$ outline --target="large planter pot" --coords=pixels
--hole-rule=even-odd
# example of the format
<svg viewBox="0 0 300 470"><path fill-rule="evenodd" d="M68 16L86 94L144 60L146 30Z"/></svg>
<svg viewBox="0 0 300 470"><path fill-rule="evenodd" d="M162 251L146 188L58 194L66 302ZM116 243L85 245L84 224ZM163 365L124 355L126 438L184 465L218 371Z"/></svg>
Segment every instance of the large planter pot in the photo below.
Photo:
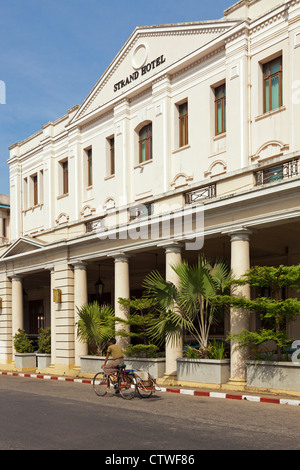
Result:
<svg viewBox="0 0 300 470"><path fill-rule="evenodd" d="M258 388L294 391L300 391L300 363L284 362L260 361L246 361L247 371L247 386Z"/></svg>
<svg viewBox="0 0 300 470"><path fill-rule="evenodd" d="M80 359L81 372L83 373L92 374L97 374L95 373L102 371L101 366L104 364L105 358L104 356L95 356L90 355L86 356L81 356Z"/></svg>
<svg viewBox="0 0 300 470"><path fill-rule="evenodd" d="M203 383L208 384L220 384L227 383L230 378L230 360L228 359L219 360L209 359L199 359L177 358L177 379L182 381Z"/></svg>
<svg viewBox="0 0 300 470"><path fill-rule="evenodd" d="M15 366L17 370L25 371L34 370L36 369L36 353L15 353Z"/></svg>
<svg viewBox="0 0 300 470"><path fill-rule="evenodd" d="M51 360L51 354L42 353L38 353L36 354L37 360L37 367L39 370L43 370L50 366Z"/></svg>
<svg viewBox="0 0 300 470"><path fill-rule="evenodd" d="M160 378L164 376L165 372L165 358L145 358L129 357L125 357L124 363L126 364L126 369L132 369L146 371L155 378Z"/></svg>

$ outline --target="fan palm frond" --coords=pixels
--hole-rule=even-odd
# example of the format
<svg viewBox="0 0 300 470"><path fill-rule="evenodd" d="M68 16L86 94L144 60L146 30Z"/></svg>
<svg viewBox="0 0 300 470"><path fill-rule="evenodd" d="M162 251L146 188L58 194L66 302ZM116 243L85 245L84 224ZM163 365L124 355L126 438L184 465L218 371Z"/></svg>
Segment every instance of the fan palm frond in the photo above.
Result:
<svg viewBox="0 0 300 470"><path fill-rule="evenodd" d="M220 309L211 300L218 294L225 293L229 288L231 277L231 273L224 261L218 259L214 264L207 260L204 256L200 256L196 265L191 265L185 261L171 267L178 276L178 287L165 280L158 271L154 271L148 275L144 282L144 286L147 290L147 295L156 299L157 307L160 311L160 315L154 320L149 330L152 337L158 339L161 345L163 340L170 341L177 341L182 331L186 329L203 348L207 347L210 328L213 323L217 321L217 317Z"/></svg>
<svg viewBox="0 0 300 470"><path fill-rule="evenodd" d="M116 319L113 308L108 305L103 305L99 306L97 302L86 304L79 308L77 308L77 312L79 319L77 323L77 335L80 341L90 344L96 344L99 349L104 349L109 339L114 336Z"/></svg>

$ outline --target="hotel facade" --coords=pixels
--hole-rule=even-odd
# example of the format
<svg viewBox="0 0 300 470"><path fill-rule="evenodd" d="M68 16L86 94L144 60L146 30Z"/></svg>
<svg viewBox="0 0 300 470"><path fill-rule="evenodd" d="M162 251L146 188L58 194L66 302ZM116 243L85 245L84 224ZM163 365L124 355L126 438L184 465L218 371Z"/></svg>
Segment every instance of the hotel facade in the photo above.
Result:
<svg viewBox="0 0 300 470"><path fill-rule="evenodd" d="M153 269L159 269L171 282L178 282L170 266L184 259L195 263L201 253L213 258L226 258L236 276L242 275L252 265L296 264L300 262L299 158L300 150L300 0L242 0L226 9L222 19L178 24L137 27L82 104L71 109L57 121L46 123L36 134L10 147L10 243L0 247L0 295L2 302L0 317L0 364L3 369L14 368L13 335L22 327L33 338L43 326L51 326L52 346L50 371L69 373L80 368L80 357L87 354L87 346L79 342L76 333L76 308L96 298L97 281L101 278L104 288L102 299L114 305L116 316L124 315L117 298L141 295L143 278ZM259 318L233 310L224 323L212 331L212 337L224 339L228 331L260 327ZM231 351L231 381L245 380L245 363L238 351ZM166 345L166 374L174 374L179 349ZM300 321L287 326L292 337L300 339ZM251 295L245 287L243 295Z"/></svg>

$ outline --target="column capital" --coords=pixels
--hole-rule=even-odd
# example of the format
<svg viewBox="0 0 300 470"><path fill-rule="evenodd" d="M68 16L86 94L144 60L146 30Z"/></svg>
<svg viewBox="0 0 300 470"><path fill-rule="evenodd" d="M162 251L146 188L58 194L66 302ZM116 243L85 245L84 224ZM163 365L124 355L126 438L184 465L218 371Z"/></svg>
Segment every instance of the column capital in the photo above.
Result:
<svg viewBox="0 0 300 470"><path fill-rule="evenodd" d="M54 272L54 264L48 264L50 265L46 265L45 264L44 269L49 271L51 272L49 273Z"/></svg>
<svg viewBox="0 0 300 470"><path fill-rule="evenodd" d="M69 264L75 269L82 269L86 270L87 266L87 263L81 260L77 260Z"/></svg>
<svg viewBox="0 0 300 470"><path fill-rule="evenodd" d="M114 259L115 263L117 262L121 262L128 263L131 255L128 254L123 252L118 252L108 256Z"/></svg>
<svg viewBox="0 0 300 470"><path fill-rule="evenodd" d="M250 240L250 236L252 233L253 232L246 227L238 227L236 228L229 229L227 230L222 232L222 234L228 234L226 235L230 236L230 240L231 242L238 241L248 241Z"/></svg>
<svg viewBox="0 0 300 470"><path fill-rule="evenodd" d="M158 244L156 245L159 247L164 248L166 253L181 253L181 252L183 248L183 244L182 242L170 241L169 242L165 241Z"/></svg>
<svg viewBox="0 0 300 470"><path fill-rule="evenodd" d="M14 274L14 275L9 276L12 282L13 281L21 281L19 282L23 281L23 276Z"/></svg>

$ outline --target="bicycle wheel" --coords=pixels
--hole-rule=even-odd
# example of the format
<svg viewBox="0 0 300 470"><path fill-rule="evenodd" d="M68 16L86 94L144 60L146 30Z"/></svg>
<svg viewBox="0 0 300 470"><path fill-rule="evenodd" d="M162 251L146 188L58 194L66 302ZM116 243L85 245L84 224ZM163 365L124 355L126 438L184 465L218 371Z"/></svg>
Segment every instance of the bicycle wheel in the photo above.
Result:
<svg viewBox="0 0 300 470"><path fill-rule="evenodd" d="M100 372L96 373L93 379L93 389L97 396L103 396L107 394L108 381L107 377L104 372Z"/></svg>
<svg viewBox="0 0 300 470"><path fill-rule="evenodd" d="M121 374L119 378L118 385L119 390L122 397L122 398L127 399L129 400L133 398L135 394L135 385L133 380L130 376L125 374Z"/></svg>
<svg viewBox="0 0 300 470"><path fill-rule="evenodd" d="M152 381L151 385L147 385L143 383L143 382L139 380L137 383L137 389L138 395L142 398L147 398L151 396L153 392L154 388L154 384Z"/></svg>

